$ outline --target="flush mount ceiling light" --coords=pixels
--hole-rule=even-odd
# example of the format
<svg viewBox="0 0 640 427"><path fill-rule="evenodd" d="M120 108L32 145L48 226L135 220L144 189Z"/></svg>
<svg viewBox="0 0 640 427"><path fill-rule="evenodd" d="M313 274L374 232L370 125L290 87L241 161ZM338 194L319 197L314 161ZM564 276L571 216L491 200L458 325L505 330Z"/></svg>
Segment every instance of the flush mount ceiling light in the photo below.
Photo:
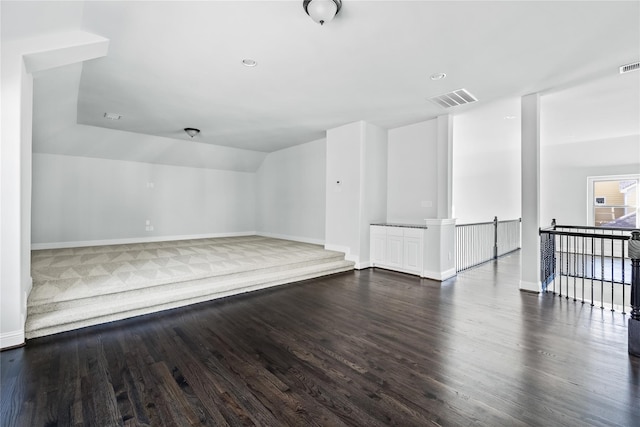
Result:
<svg viewBox="0 0 640 427"><path fill-rule="evenodd" d="M247 67L254 67L258 64L257 63L255 60L246 58L248 59L242 59L242 64Z"/></svg>
<svg viewBox="0 0 640 427"><path fill-rule="evenodd" d="M195 128L184 128L184 131L192 138L199 134L200 132L200 130Z"/></svg>
<svg viewBox="0 0 640 427"><path fill-rule="evenodd" d="M322 25L326 22L331 21L337 14L340 10L342 4L341 0L303 0L303 7L306 13L316 22Z"/></svg>
<svg viewBox="0 0 640 427"><path fill-rule="evenodd" d="M117 120L121 119L122 115L115 113L111 113L105 112L103 117L109 120Z"/></svg>
<svg viewBox="0 0 640 427"><path fill-rule="evenodd" d="M446 78L446 73L435 73L430 76L430 79L436 81L436 80L440 80Z"/></svg>

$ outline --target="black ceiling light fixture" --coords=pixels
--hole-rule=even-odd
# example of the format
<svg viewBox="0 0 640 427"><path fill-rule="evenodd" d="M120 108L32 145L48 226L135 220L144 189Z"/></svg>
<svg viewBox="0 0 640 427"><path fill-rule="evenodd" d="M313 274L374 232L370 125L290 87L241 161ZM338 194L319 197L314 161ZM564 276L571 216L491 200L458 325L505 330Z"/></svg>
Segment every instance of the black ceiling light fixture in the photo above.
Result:
<svg viewBox="0 0 640 427"><path fill-rule="evenodd" d="M337 14L340 10L342 5L342 0L303 0L303 7L306 13L316 22L322 25L326 22L331 21Z"/></svg>
<svg viewBox="0 0 640 427"><path fill-rule="evenodd" d="M193 138L200 133L200 130L195 128L184 128L184 131L192 138Z"/></svg>

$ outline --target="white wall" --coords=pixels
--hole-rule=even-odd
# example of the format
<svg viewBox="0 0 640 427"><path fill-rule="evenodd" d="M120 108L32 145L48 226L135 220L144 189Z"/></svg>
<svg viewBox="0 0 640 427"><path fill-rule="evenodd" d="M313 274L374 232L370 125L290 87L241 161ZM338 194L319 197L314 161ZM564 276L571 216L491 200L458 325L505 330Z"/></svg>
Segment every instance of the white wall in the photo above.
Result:
<svg viewBox="0 0 640 427"><path fill-rule="evenodd" d="M424 218L436 218L437 212L438 189L437 184L437 119L388 130L387 208L387 222L395 223L424 224ZM423 206L423 202L431 203L430 207Z"/></svg>
<svg viewBox="0 0 640 427"><path fill-rule="evenodd" d="M65 242L77 242L119 240L243 233L255 231L255 182L253 173L225 171L91 158L35 153L33 157L32 243L36 246L56 246ZM146 220L150 220L155 230L146 232Z"/></svg>
<svg viewBox="0 0 640 427"><path fill-rule="evenodd" d="M386 222L387 198L388 133L385 129L366 123L364 129L364 139L362 147L362 164L361 197L360 222L359 268L369 267L370 257L370 224Z"/></svg>
<svg viewBox="0 0 640 427"><path fill-rule="evenodd" d="M587 225L587 212L590 206L587 200L587 177L592 176L620 175L629 174L640 174L640 136L635 135L625 137L543 146L541 150L541 221L543 226L549 224L554 217L558 224Z"/></svg>
<svg viewBox="0 0 640 427"><path fill-rule="evenodd" d="M326 138L270 153L265 159L255 175L257 192L257 231L261 234L301 241L321 244L325 243L326 165Z"/></svg>
<svg viewBox="0 0 640 427"><path fill-rule="evenodd" d="M387 176L387 131L364 121L358 121L327 131L326 239L325 248L346 252L346 258L355 262L357 268L367 268L369 260L369 225L373 222L385 222L385 188Z"/></svg>
<svg viewBox="0 0 640 427"><path fill-rule="evenodd" d="M521 218L521 176L519 99L509 99L483 106L454 117L453 184L453 199L454 209L453 216L457 218L457 224L492 221L495 216L503 220ZM514 118L505 120L505 116Z"/></svg>
<svg viewBox="0 0 640 427"><path fill-rule="evenodd" d="M15 40L22 34L11 34L17 27L5 24L3 18L2 33L2 73L2 105L1 124L2 132L0 180L0 277L1 318L0 323L0 349L23 344L27 298L31 288L30 256L31 244L31 170L33 99L33 80L32 73L104 56L108 47L108 39L79 31L59 33L51 37L32 37ZM2 3L2 13L7 13L7 5ZM47 22L54 15L47 15Z"/></svg>

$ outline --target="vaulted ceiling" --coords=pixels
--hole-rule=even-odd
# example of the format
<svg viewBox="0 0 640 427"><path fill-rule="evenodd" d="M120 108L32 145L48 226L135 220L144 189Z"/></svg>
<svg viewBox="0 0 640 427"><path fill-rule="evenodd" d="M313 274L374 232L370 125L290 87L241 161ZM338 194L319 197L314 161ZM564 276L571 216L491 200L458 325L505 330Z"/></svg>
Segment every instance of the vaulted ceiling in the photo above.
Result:
<svg viewBox="0 0 640 427"><path fill-rule="evenodd" d="M572 86L587 85L586 93L607 92L608 82L627 97L609 108L628 111L640 89L640 74L613 82L618 66L640 60L640 1L369 1L343 0L343 8L334 20L320 27L304 13L301 1L168 1L2 2L3 38L22 37L75 27L110 39L107 57L36 74L34 93L34 147L50 143L68 126L90 126L179 140L190 140L182 128L195 127L202 131L193 141L266 153L323 137L325 130L361 119L386 128L422 121L442 114L463 112L498 100L534 92L553 93ZM430 102L428 98L464 87L480 101L471 105L447 109ZM118 121L104 119L105 111L123 115ZM243 66L242 59L255 59L256 67ZM446 79L430 80L433 73L446 73Z"/></svg>

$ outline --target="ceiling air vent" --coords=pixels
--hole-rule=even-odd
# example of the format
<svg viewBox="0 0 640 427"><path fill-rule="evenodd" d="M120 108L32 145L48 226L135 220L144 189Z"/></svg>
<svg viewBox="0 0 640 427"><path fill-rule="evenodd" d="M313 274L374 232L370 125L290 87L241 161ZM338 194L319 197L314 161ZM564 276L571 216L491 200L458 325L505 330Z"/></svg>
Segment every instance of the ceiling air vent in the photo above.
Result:
<svg viewBox="0 0 640 427"><path fill-rule="evenodd" d="M449 108L461 105L472 103L478 101L475 97L465 89L459 89L445 94L429 98L429 100L445 108Z"/></svg>
<svg viewBox="0 0 640 427"><path fill-rule="evenodd" d="M636 71L640 70L640 62L637 62L625 65L619 67L619 70L620 74L628 73L629 72Z"/></svg>

